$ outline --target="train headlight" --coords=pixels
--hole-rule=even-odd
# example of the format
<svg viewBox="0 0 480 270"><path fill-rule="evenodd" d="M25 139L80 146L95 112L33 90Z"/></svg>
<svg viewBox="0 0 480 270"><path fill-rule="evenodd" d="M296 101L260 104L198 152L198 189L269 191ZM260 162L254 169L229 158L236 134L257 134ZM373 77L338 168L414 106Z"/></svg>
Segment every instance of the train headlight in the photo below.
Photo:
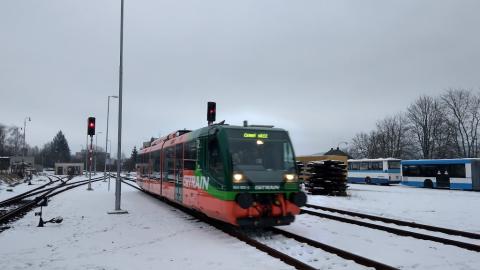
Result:
<svg viewBox="0 0 480 270"><path fill-rule="evenodd" d="M285 174L284 177L285 181L290 182L296 181L297 179L297 178L296 174Z"/></svg>
<svg viewBox="0 0 480 270"><path fill-rule="evenodd" d="M243 174L239 173L234 173L233 176L233 183L238 183L236 184L244 182L244 178Z"/></svg>

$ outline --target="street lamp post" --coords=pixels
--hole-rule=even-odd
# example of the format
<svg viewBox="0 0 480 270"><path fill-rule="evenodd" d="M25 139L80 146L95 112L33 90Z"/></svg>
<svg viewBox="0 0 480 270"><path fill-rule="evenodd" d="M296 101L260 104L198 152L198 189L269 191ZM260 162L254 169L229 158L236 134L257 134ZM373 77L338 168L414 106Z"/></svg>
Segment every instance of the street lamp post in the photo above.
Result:
<svg viewBox="0 0 480 270"><path fill-rule="evenodd" d="M97 169L97 160L98 146L98 142L97 144L98 140L97 141L98 137L98 134L102 134L102 132L97 132L95 135L95 147L93 156L94 158L94 175L96 175Z"/></svg>
<svg viewBox="0 0 480 270"><path fill-rule="evenodd" d="M22 158L23 160L26 154L25 151L26 153L26 125L27 119L30 123L31 119L30 117L25 117L24 120L23 137L23 145L22 154ZM24 160L23 161L24 163Z"/></svg>
<svg viewBox="0 0 480 270"><path fill-rule="evenodd" d="M120 53L119 76L119 90L118 121L118 131L117 154L117 172L116 179L115 202L115 207L114 211L108 213L117 214L124 214L129 212L120 209L121 201L121 146L122 124L122 99L123 77L123 34L124 4L124 0L121 0L121 5L120 42Z"/></svg>
<svg viewBox="0 0 480 270"><path fill-rule="evenodd" d="M107 109L107 119L106 136L105 153L108 153L108 146L109 136L108 138L109 132L109 112L110 98L118 98L118 96L112 95L110 96L108 96ZM106 173L107 167L106 156L105 154L105 159L104 176L104 183L106 180ZM110 181L110 177L109 175L109 179Z"/></svg>

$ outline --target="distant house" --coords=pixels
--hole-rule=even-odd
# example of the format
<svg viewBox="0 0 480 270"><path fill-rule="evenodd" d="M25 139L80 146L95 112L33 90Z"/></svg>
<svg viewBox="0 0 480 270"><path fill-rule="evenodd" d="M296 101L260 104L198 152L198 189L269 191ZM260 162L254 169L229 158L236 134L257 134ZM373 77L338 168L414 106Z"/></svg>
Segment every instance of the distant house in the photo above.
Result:
<svg viewBox="0 0 480 270"><path fill-rule="evenodd" d="M10 169L10 157L0 157L0 172L5 173Z"/></svg>
<svg viewBox="0 0 480 270"><path fill-rule="evenodd" d="M298 156L296 157L297 161L299 161L303 163L306 163L311 161L328 160L339 160L346 164L347 164L347 160L353 158L346 153L342 151L337 147L336 149L332 148L328 151L324 153L319 153L311 155L302 156Z"/></svg>
<svg viewBox="0 0 480 270"><path fill-rule="evenodd" d="M55 163L55 174L58 175L70 175L68 174L75 175L81 175L83 172L84 164L82 163Z"/></svg>
<svg viewBox="0 0 480 270"><path fill-rule="evenodd" d="M10 157L10 172L24 175L22 174L27 170L34 170L35 166L34 157L32 156L14 156Z"/></svg>

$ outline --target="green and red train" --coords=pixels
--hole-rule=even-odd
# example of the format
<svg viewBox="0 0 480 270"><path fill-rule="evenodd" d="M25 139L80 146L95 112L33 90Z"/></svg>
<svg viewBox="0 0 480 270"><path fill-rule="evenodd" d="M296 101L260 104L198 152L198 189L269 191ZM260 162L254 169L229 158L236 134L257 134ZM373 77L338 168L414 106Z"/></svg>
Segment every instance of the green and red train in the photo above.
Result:
<svg viewBox="0 0 480 270"><path fill-rule="evenodd" d="M142 189L165 198L171 201L203 213L210 217L241 227L261 227L290 224L300 212L300 207L306 203L306 195L300 189L295 164L295 157L292 145L287 132L279 128L247 126L235 126L216 124L193 131L181 130L154 141L140 151L140 161L137 165L137 182Z"/></svg>

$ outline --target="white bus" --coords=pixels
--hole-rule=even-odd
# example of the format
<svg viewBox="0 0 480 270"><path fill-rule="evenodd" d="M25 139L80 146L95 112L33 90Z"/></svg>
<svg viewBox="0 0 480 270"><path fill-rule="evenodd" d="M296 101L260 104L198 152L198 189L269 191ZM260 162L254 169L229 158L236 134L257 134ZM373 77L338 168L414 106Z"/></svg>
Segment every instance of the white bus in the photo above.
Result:
<svg viewBox="0 0 480 270"><path fill-rule="evenodd" d="M400 167L401 161L400 159L388 158L384 159L380 158L378 159L352 159L348 160L348 174L347 178L349 183L383 184L396 184L401 182L401 178Z"/></svg>
<svg viewBox="0 0 480 270"><path fill-rule="evenodd" d="M469 190L480 190L480 159L439 159L435 160L406 160L402 161L402 184L412 186L430 188L443 188Z"/></svg>

